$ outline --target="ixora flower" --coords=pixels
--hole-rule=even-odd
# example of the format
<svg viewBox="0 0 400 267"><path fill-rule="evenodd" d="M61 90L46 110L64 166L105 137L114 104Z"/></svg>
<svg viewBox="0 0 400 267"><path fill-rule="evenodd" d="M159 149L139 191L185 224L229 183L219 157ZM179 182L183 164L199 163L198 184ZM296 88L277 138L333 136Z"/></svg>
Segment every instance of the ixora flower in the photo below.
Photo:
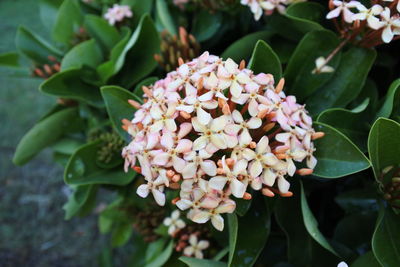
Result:
<svg viewBox="0 0 400 267"><path fill-rule="evenodd" d="M169 217L165 218L163 223L164 223L165 226L168 226L168 234L170 235L174 235L176 231L177 231L185 227L186 226L185 222L181 219L180 218L180 214L179 210L176 210L171 213L171 217Z"/></svg>
<svg viewBox="0 0 400 267"><path fill-rule="evenodd" d="M125 18L129 18L133 16L132 12L129 6L125 5L122 5L114 4L113 7L109 8L105 14L104 17L109 23L110 25L114 25L116 22L120 22L124 20Z"/></svg>
<svg viewBox="0 0 400 267"><path fill-rule="evenodd" d="M270 15L276 10L281 13L284 13L287 5L297 2L302 2L306 0L241 0L241 4L249 7L251 11L254 15L254 20L259 20L261 17L263 13L267 15Z"/></svg>
<svg viewBox="0 0 400 267"><path fill-rule="evenodd" d="M189 236L189 246L186 247L183 252L185 256L189 256L189 257L193 256L196 258L202 259L203 257L203 252L201 252L209 247L209 242L205 240L201 240L199 241L197 236L193 234Z"/></svg>
<svg viewBox="0 0 400 267"><path fill-rule="evenodd" d="M297 103L295 96L286 96L282 90L284 85L283 78L275 87L273 75L261 73L256 75L251 70L244 68L244 61L239 65L230 59L225 61L206 52L199 57L185 64L180 59L180 65L176 71L168 73L166 78L149 87L143 87L144 95L144 104L140 104L132 100L128 101L137 109L133 121L123 120L123 127L132 137L131 143L124 148L122 154L125 159L125 168L131 167L143 175L145 183L139 186L137 192L142 197L147 197L151 191L157 203L161 206L165 204L165 189L180 190L179 197L171 201L181 210L188 210L187 218L197 223L211 222L216 229L223 230L225 222L221 214L232 213L237 205L231 197L251 199L251 194L247 191L249 187L271 197L277 194L284 196L291 196L290 185L286 177L296 174L307 175L312 173L317 161L313 155L315 149L312 140L323 136L323 133L316 133L312 127L312 120L303 106ZM180 224L175 213L166 223L174 231ZM308 166L297 170L296 162L304 162L300 165Z"/></svg>

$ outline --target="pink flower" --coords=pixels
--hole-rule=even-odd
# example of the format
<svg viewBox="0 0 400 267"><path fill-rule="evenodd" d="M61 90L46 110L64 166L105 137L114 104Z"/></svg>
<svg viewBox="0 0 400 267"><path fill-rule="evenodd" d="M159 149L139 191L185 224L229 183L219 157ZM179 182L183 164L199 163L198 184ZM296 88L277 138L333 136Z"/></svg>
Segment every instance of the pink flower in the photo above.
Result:
<svg viewBox="0 0 400 267"><path fill-rule="evenodd" d="M332 19L340 16L340 14L343 14L343 18L345 22L350 23L352 23L354 13L349 9L353 8L356 8L360 3L357 1L352 1L348 2L344 1L334 0L333 5L337 7L335 8L328 13L326 17L328 19Z"/></svg>
<svg viewBox="0 0 400 267"><path fill-rule="evenodd" d="M122 5L114 4L113 7L108 9L104 16L104 18L108 21L110 25L113 25L117 22L119 22L125 19L125 18L129 18L133 16L132 12L129 6L125 5Z"/></svg>
<svg viewBox="0 0 400 267"><path fill-rule="evenodd" d="M165 189L179 190L179 197L173 201L179 209L187 211L187 218L198 223L210 221L216 229L221 230L225 227L221 214L233 212L237 204L230 197L250 199L251 195L247 191L248 185L255 190L272 190L281 194L288 194L290 185L285 176L293 176L297 169L296 164L305 160L309 169L303 168L299 173L310 174L317 161L313 155L315 150L312 140L313 136L322 136L313 130L311 118L303 106L298 104L294 96L287 96L282 92L283 80L275 89L273 75L261 73L256 75L250 70L239 66L232 59L223 60L206 52L198 58L180 66L176 71L168 73L166 78L149 87L144 87L144 104L131 103L137 110L132 121L124 120L124 129L131 135L132 141L122 150L122 155L125 159L125 170L131 167L143 175L145 183L139 186L137 192L142 197L147 197L151 192L159 205L165 205Z"/></svg>

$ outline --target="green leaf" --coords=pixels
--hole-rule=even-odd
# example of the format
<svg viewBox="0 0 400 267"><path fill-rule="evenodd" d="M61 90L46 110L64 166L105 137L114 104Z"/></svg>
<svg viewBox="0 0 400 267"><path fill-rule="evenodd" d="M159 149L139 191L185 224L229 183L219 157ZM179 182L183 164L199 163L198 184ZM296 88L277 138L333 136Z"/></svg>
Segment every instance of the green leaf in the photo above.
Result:
<svg viewBox="0 0 400 267"><path fill-rule="evenodd" d="M400 164L400 137L400 124L392 120L384 118L380 118L376 120L371 129L368 139L368 149L370 158L375 175L378 178L383 168L393 165L397 165Z"/></svg>
<svg viewBox="0 0 400 267"><path fill-rule="evenodd" d="M145 15L141 20L137 28L125 47L116 65L119 72L116 76L115 80L124 87L130 87L135 83L141 80L154 70L158 63L154 59L154 54L158 53L160 49L160 38L154 24L149 15Z"/></svg>
<svg viewBox="0 0 400 267"><path fill-rule="evenodd" d="M222 54L221 57L225 59L230 58L237 62L239 62L242 60L246 60L250 58L253 50L252 50L258 41L258 40L262 40L266 41L267 40L273 35L273 31L259 31L245 36L231 44Z"/></svg>
<svg viewBox="0 0 400 267"><path fill-rule="evenodd" d="M277 33L286 38L293 40L299 40L307 33L311 31L317 30L321 30L324 28L316 22L323 18L325 13L325 8L318 3L310 2L303 2L290 5L286 10L285 14L283 15L274 14L271 18L269 22L269 27L273 29L279 29Z"/></svg>
<svg viewBox="0 0 400 267"><path fill-rule="evenodd" d="M372 251L368 251L368 252L364 254L355 260L350 266L353 267L367 267L365 266L372 267L381 267L381 265L379 264Z"/></svg>
<svg viewBox="0 0 400 267"><path fill-rule="evenodd" d="M339 40L334 32L326 30L321 30L317 31L314 31L307 33L296 48L289 61L285 73L285 82L289 88L288 92L295 95L299 101L302 101L309 96L330 79L333 75L333 73L325 73L313 74L312 71L316 68L315 61L317 58L322 56L326 58L339 44ZM335 69L338 65L340 60L340 54L338 54L327 64Z"/></svg>
<svg viewBox="0 0 400 267"><path fill-rule="evenodd" d="M112 75L117 74L114 80L119 84L125 87L130 87L135 83L140 80L153 71L153 69L157 66L157 62L154 59L154 54L158 53L160 49L160 38L152 20L148 15L144 15L135 31L129 39L121 41L112 51L110 61L100 66L98 70L104 81L108 80Z"/></svg>
<svg viewBox="0 0 400 267"><path fill-rule="evenodd" d="M377 216L376 212L359 212L349 215L340 220L335 229L333 239L338 242L347 246L355 251L362 251L364 248L369 246L375 226L376 215Z"/></svg>
<svg viewBox="0 0 400 267"><path fill-rule="evenodd" d="M39 89L43 92L48 94L77 100L81 100L87 102L87 103L96 107L103 107L104 104L101 97L100 91L97 86L92 85L82 81L81 77L85 74L84 70L81 68L70 68L70 69L60 72L52 76L41 84Z"/></svg>
<svg viewBox="0 0 400 267"><path fill-rule="evenodd" d="M57 15L58 10L61 5L63 1L64 0L40 0L39 3L39 7L40 15L43 25L45 25L50 31L56 21Z"/></svg>
<svg viewBox="0 0 400 267"><path fill-rule="evenodd" d="M172 34L173 35L177 35L177 28L173 19L169 11L167 1L161 0L156 0L156 14L164 28L168 30L168 32Z"/></svg>
<svg viewBox="0 0 400 267"><path fill-rule="evenodd" d="M36 63L41 64L45 64L49 63L48 55L49 56L61 57L63 55L60 51L53 47L43 39L37 35L22 26L20 26L17 31L16 38L16 46L19 51L26 56L32 60Z"/></svg>
<svg viewBox="0 0 400 267"><path fill-rule="evenodd" d="M53 29L52 33L52 37L57 41L66 45L70 45L75 33L77 32L83 21L83 15L79 6L78 0L64 0L60 7L58 11L56 20Z"/></svg>
<svg viewBox="0 0 400 267"><path fill-rule="evenodd" d="M228 214L228 218L229 238L229 255L228 266L231 266L233 259L237 242L238 228L238 221L237 217L235 213L231 213L233 214Z"/></svg>
<svg viewBox="0 0 400 267"><path fill-rule="evenodd" d="M134 14L132 19L134 23L135 27L139 22L141 17L145 14L151 14L152 9L154 0L149 0L145 1L141 0L122 0L120 5L128 5L130 6L133 13Z"/></svg>
<svg viewBox="0 0 400 267"><path fill-rule="evenodd" d="M328 108L335 107L344 107L357 97L364 85L368 74L371 68L376 56L375 50L357 47L352 47L342 55L340 63L331 79L308 98L306 102L308 111L312 114L317 114Z"/></svg>
<svg viewBox="0 0 400 267"><path fill-rule="evenodd" d="M72 195L69 196L68 202L64 204L63 208L65 211L65 219L68 220L72 218L74 216L82 212L87 211L88 207L92 208L95 201L97 190L97 186L91 185L84 185L82 186L77 186Z"/></svg>
<svg viewBox="0 0 400 267"><path fill-rule="evenodd" d="M114 86L106 86L101 88L101 93L103 97L110 119L115 131L119 133L121 137L125 140L129 140L128 135L121 127L122 125L121 120L124 119L132 120L135 110L128 102L129 99L135 99L134 95L130 92L120 87Z"/></svg>
<svg viewBox="0 0 400 267"><path fill-rule="evenodd" d="M160 240L154 242L149 245L147 250L146 253L146 267L160 267L164 265L167 262L171 255L173 250L173 241L171 240L165 248L164 246L165 242L162 239L158 239ZM157 247L152 245L160 241L159 242L162 241L162 246L158 246L160 244L156 244L157 246ZM149 254L149 259L148 257Z"/></svg>
<svg viewBox="0 0 400 267"><path fill-rule="evenodd" d="M253 266L265 245L270 232L270 225L271 221L270 216L270 212L266 206L265 206L263 201L256 201L252 206L245 216L238 218L238 225L236 242L230 242L230 255L229 253L230 260L228 266ZM232 254L232 248L234 246L234 251Z"/></svg>
<svg viewBox="0 0 400 267"><path fill-rule="evenodd" d="M319 122L314 123L314 129L317 131L321 131L325 133L324 137L313 141L317 151L314 154L318 161L316 168L314 170L313 174L319 177L328 178L337 178L341 177L364 170L370 167L370 163L367 157L361 152L359 148L352 143L348 138L337 130L330 126Z"/></svg>
<svg viewBox="0 0 400 267"><path fill-rule="evenodd" d="M291 190L294 194L293 197L287 198L278 198L276 202L274 214L278 224L284 231L288 242L287 247L288 261L295 266L336 266L340 260L330 252L319 245L308 233L305 227L301 207L301 194L298 180L294 180L291 184Z"/></svg>
<svg viewBox="0 0 400 267"><path fill-rule="evenodd" d="M304 184L300 183L301 187L301 207L303 216L303 220L306 228L308 232L314 240L318 242L321 246L328 250L332 253L337 256L339 256L329 242L318 229L318 222L317 222L308 205L304 190L303 185Z"/></svg>
<svg viewBox="0 0 400 267"><path fill-rule="evenodd" d="M235 213L239 215L240 216L244 216L247 212L251 206L252 202L252 200L245 200L241 198L242 199L235 199L236 205Z"/></svg>
<svg viewBox="0 0 400 267"><path fill-rule="evenodd" d="M118 247L123 245L127 243L132 235L133 233L133 227L131 223L121 223L117 224L111 235L111 243L113 247Z"/></svg>
<svg viewBox="0 0 400 267"><path fill-rule="evenodd" d="M183 256L178 259L183 262L188 265L186 266L193 267L225 267L227 266L226 263L222 263L224 262L210 260L200 259L189 257Z"/></svg>
<svg viewBox="0 0 400 267"><path fill-rule="evenodd" d="M19 54L16 52L8 52L6 53L0 54L0 66L13 67L18 67L20 66L19 61Z"/></svg>
<svg viewBox="0 0 400 267"><path fill-rule="evenodd" d="M202 42L207 40L214 36L214 34L218 31L221 26L222 22L222 15L223 14L219 13L210 14L209 11L205 10L201 10L201 11L195 14L193 24L192 30L192 34L195 36L197 41Z"/></svg>
<svg viewBox="0 0 400 267"><path fill-rule="evenodd" d="M94 159L96 159L98 150L101 148L102 142L97 141L95 142L89 143L79 148L71 157L64 171L64 180L67 184L72 185L106 184L117 185L127 185L133 180L136 175L136 173L131 170L127 173L124 172L121 165L114 169L104 169L99 166Z"/></svg>
<svg viewBox="0 0 400 267"><path fill-rule="evenodd" d="M82 122L78 115L78 110L75 108L67 108L51 115L39 122L24 135L17 147L14 155L13 162L18 165L22 165L26 163L47 146L51 145L62 137L66 133L78 130L81 126Z"/></svg>
<svg viewBox="0 0 400 267"><path fill-rule="evenodd" d="M96 69L97 65L101 63L103 59L103 56L101 50L94 40L88 40L77 45L72 48L64 57L61 62L61 71L72 68L80 68L84 66L90 67Z"/></svg>
<svg viewBox="0 0 400 267"><path fill-rule="evenodd" d="M393 81L389 88L384 101L382 105L376 115L376 118L381 117L389 118L395 110L398 114L399 113L400 93L400 79L396 79L398 80Z"/></svg>
<svg viewBox="0 0 400 267"><path fill-rule="evenodd" d="M282 76L282 70L281 63L277 55L267 43L261 40L259 40L256 45L248 65L248 68L252 70L257 74L262 73L272 74L275 80L278 81Z"/></svg>
<svg viewBox="0 0 400 267"><path fill-rule="evenodd" d="M317 121L327 124L333 127L338 130L349 138L353 142L363 151L367 151L367 142L369 127L368 121L369 121L366 105L368 105L369 99L366 100L359 110L354 111L341 108L336 108L328 109L323 112L318 116Z"/></svg>
<svg viewBox="0 0 400 267"><path fill-rule="evenodd" d="M109 51L119 42L120 36L117 30L113 26L109 25L107 21L100 17L93 15L86 15L84 19L84 26L87 31L91 37L95 39L104 50Z"/></svg>
<svg viewBox="0 0 400 267"><path fill-rule="evenodd" d="M71 155L81 146L83 145L83 141L67 137L56 142L52 147L54 151L62 154Z"/></svg>
<svg viewBox="0 0 400 267"><path fill-rule="evenodd" d="M382 266L386 267L397 266L400 261L400 223L400 217L394 213L391 207L387 206L386 208L382 207L381 214L378 219L375 231L372 240L372 249L375 256L378 261Z"/></svg>

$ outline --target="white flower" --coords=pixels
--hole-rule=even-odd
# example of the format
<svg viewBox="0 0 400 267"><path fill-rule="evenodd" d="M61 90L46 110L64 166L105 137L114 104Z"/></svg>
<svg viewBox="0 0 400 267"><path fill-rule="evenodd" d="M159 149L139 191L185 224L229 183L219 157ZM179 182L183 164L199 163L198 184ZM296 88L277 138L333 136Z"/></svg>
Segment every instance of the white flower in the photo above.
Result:
<svg viewBox="0 0 400 267"><path fill-rule="evenodd" d="M323 57L319 57L315 60L316 68L311 72L314 74L325 73L329 73L334 72L334 68L330 66L326 65L326 59Z"/></svg>
<svg viewBox="0 0 400 267"><path fill-rule="evenodd" d="M209 242L205 240L202 240L198 241L197 235L191 234L189 240L189 246L186 247L183 252L185 256L194 256L197 258L202 259L204 256L202 251L208 248L209 246Z"/></svg>
<svg viewBox="0 0 400 267"><path fill-rule="evenodd" d="M368 9L364 6L361 4L357 6L358 11L360 12L352 16L353 21L358 20L367 20L368 26L373 29L376 30L382 27L383 23L376 17L374 16L382 14L383 8L383 7L377 4Z"/></svg>
<svg viewBox="0 0 400 267"><path fill-rule="evenodd" d="M185 227L186 226L185 222L181 219L180 218L180 212L177 210L176 210L171 213L171 217L168 217L164 219L164 225L168 226L168 233L169 235L173 235L176 231Z"/></svg>
<svg viewBox="0 0 400 267"><path fill-rule="evenodd" d="M393 39L394 35L399 35L400 33L400 19L396 17L391 17L390 14L390 10L387 6L381 14L382 20L383 18L384 28L382 34L382 40L386 43L388 43Z"/></svg>
<svg viewBox="0 0 400 267"><path fill-rule="evenodd" d="M357 1L352 1L348 2L344 1L334 0L333 5L337 7L335 8L328 13L326 17L328 19L332 19L340 16L341 13L343 13L343 17L346 23L352 23L353 19L352 20L354 13L349 9L354 8L356 8L360 3Z"/></svg>
<svg viewBox="0 0 400 267"><path fill-rule="evenodd" d="M339 267L348 267L347 263L343 261L341 262L336 266Z"/></svg>

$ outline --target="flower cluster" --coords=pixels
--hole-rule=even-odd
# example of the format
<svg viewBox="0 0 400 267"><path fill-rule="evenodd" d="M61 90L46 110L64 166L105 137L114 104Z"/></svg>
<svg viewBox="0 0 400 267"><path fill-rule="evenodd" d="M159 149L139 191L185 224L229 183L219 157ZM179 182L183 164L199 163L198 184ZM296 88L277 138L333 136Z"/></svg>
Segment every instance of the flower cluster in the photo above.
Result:
<svg viewBox="0 0 400 267"><path fill-rule="evenodd" d="M109 8L105 14L104 13L104 18L108 21L110 25L115 25L116 22L120 22L124 20L125 18L129 18L133 16L132 12L129 6L125 5L122 5L114 4L113 7Z"/></svg>
<svg viewBox="0 0 400 267"><path fill-rule="evenodd" d="M399 14L400 10L400 1L389 0L371 1L375 4L368 8L358 1L352 1L348 2L344 1L335 0L330 2L331 11L326 16L327 19L335 19L341 16L343 21L348 24L351 24L355 33L359 34L364 26L368 31L364 33L366 41L370 43L373 42L373 38L377 33L380 35L383 42L388 43L392 41L395 35L400 35L400 18ZM335 22L337 27L340 28L341 26Z"/></svg>
<svg viewBox="0 0 400 267"><path fill-rule="evenodd" d="M270 15L276 10L281 13L285 12L287 6L295 2L301 2L306 0L241 0L241 5L245 5L250 7L251 11L254 15L254 20L259 20L264 12L265 15Z"/></svg>
<svg viewBox="0 0 400 267"><path fill-rule="evenodd" d="M132 137L131 143L124 148L122 154L125 159L125 169L131 167L143 175L146 183L138 187L137 192L141 197L147 197L151 191L158 205L165 205L165 188L180 189L180 197L172 202L181 210L189 210L187 218L198 223L204 223L210 220L215 228L222 231L224 224L221 214L234 212L236 204L232 197L250 199L252 194L246 192L248 187L262 191L263 195L272 196L276 193L290 197L289 189L290 185L285 176L293 176L296 172L295 162L306 160L307 167L296 170L301 175L311 174L317 162L313 155L314 147L312 140L324 136L321 132L316 133L312 127L312 120L303 105L297 105L295 96L286 96L282 90L284 85L283 78L275 88L273 75L261 73L256 75L250 70L244 68L244 60L239 66L231 58L225 61L206 52L199 57L185 64L181 59L179 68L175 71L168 73L166 78L157 82L149 88L143 87L145 103L141 105L130 99L131 104L138 109L131 121L123 120L124 128ZM137 160L141 166L136 166Z"/></svg>

